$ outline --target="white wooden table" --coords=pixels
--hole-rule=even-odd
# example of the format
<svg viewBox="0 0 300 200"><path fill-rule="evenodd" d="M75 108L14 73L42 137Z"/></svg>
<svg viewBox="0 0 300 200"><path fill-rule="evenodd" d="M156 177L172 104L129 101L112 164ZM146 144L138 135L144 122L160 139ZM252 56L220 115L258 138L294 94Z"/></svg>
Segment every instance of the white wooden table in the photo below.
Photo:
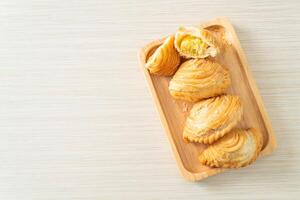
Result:
<svg viewBox="0 0 300 200"><path fill-rule="evenodd" d="M300 194L300 105L300 1L237 1L162 1L156 0L146 1L52 0L2 0L0 4L0 200L48 200L149 199L273 199L298 199ZM278 150L271 156L267 157L244 169L227 172L198 183L187 182L179 175L169 144L162 128L137 60L137 52L140 47L152 40L173 32L181 25L194 25L221 15L229 17L235 26L247 56L271 119L278 139Z"/></svg>

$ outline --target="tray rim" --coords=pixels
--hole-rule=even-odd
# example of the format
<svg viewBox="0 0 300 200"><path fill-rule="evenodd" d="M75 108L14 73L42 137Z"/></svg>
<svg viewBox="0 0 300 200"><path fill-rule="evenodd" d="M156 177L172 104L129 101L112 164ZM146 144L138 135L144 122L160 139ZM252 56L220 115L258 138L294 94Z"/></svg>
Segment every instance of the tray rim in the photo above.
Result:
<svg viewBox="0 0 300 200"><path fill-rule="evenodd" d="M161 122L164 128L171 146L176 161L180 171L184 178L190 181L198 181L217 174L227 170L222 168L215 168L212 170L201 172L194 173L186 169L181 159L178 151L174 142L170 128L168 122L161 105L149 72L144 66L146 62L146 58L150 50L154 47L160 45L164 41L166 37L164 37L161 39L155 40L149 43L139 50L138 56L140 65L144 73L145 79L146 77L148 87L151 92L155 105L160 117ZM222 16L201 24L204 27L215 25L221 25L227 29L227 31L231 33L233 38L234 38L232 44L235 48L240 58L240 61L243 67L248 81L260 111L267 130L268 136L268 141L264 149L260 152L260 156L270 155L277 147L276 137L272 127L272 125L268 115L258 88L254 79L244 52L241 45L238 37L232 24L227 17Z"/></svg>

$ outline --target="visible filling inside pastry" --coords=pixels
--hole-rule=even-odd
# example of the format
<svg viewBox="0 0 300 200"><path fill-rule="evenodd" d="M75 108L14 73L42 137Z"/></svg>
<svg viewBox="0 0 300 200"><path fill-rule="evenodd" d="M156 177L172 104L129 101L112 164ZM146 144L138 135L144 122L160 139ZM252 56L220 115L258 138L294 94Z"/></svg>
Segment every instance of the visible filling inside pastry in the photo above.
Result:
<svg viewBox="0 0 300 200"><path fill-rule="evenodd" d="M204 53L208 48L210 46L201 39L193 36L187 36L183 38L180 45L180 48L183 53L190 54L193 56L198 56L204 54Z"/></svg>

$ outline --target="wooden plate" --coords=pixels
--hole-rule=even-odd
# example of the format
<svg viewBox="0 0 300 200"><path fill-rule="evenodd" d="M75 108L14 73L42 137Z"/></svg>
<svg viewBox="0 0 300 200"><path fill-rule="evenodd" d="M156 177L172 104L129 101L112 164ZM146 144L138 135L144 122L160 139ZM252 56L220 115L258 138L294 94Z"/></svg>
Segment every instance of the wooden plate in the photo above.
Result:
<svg viewBox="0 0 300 200"><path fill-rule="evenodd" d="M239 95L243 101L244 111L243 118L238 126L244 128L248 128L252 127L257 129L262 133L264 140L264 144L263 149L260 155L266 155L272 153L276 147L276 142L272 127L265 108L263 102L249 68L246 58L234 29L230 22L226 18L222 17L207 23L202 24L202 26L215 32L218 37L226 38L228 44L215 59L219 63L229 69L231 77L232 83L227 93ZM149 44L142 48L139 54L140 62L160 115L161 120L170 142L181 173L187 179L193 181L197 181L221 172L225 169L217 168L211 168L200 164L198 160L199 154L204 150L206 145L190 143L188 144L183 141L182 134L186 117L192 105L193 104L182 101L174 100L169 93L168 88L170 77L162 77L150 74L144 66L148 58L154 51L165 39L160 39Z"/></svg>

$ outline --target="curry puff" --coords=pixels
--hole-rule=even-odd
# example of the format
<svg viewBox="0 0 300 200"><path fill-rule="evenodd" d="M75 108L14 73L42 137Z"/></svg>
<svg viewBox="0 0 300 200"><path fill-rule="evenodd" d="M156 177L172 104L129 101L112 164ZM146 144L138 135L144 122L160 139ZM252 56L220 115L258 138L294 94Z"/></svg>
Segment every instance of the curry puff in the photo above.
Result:
<svg viewBox="0 0 300 200"><path fill-rule="evenodd" d="M161 46L159 46L153 54L148 60L145 67L153 74L165 76L169 76L173 75L176 71L180 63L180 56L176 50L174 46L174 36L169 36L164 42Z"/></svg>
<svg viewBox="0 0 300 200"><path fill-rule="evenodd" d="M200 101L193 106L186 121L183 133L183 137L185 141L190 142L197 142L205 144L211 144L215 141L222 137L232 129L241 119L243 111L242 106L241 100L238 96L228 95L223 95L221 96L215 97Z"/></svg>
<svg viewBox="0 0 300 200"><path fill-rule="evenodd" d="M179 68L172 79L169 84L169 89L170 93L174 98L188 101L195 102L202 99L219 95L224 93L231 83L230 78L229 71L217 63L213 61L206 59L192 59L183 63Z"/></svg>
<svg viewBox="0 0 300 200"><path fill-rule="evenodd" d="M208 147L208 148L203 151L199 158L200 162L205 165L212 167L235 168L243 167L255 161L259 154L262 148L262 143L263 145L261 134L254 129L243 130L241 129L234 129L231 131L222 138Z"/></svg>
<svg viewBox="0 0 300 200"><path fill-rule="evenodd" d="M202 28L194 27L180 27L175 36L175 46L181 56L183 56L187 58L204 58L209 56L214 57L220 52L216 39L211 31Z"/></svg>

